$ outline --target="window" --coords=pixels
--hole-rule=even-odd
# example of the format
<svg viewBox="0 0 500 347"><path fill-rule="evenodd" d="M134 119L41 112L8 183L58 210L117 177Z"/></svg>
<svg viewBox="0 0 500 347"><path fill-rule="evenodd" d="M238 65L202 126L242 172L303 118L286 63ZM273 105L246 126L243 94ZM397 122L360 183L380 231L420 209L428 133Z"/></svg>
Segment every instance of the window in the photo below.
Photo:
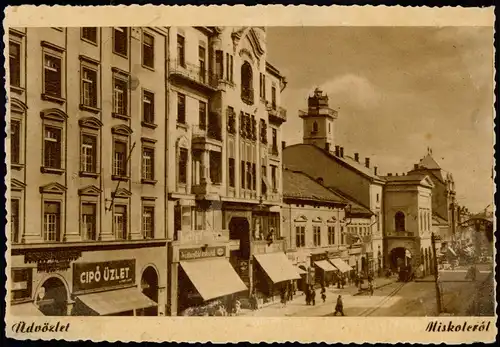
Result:
<svg viewBox="0 0 500 347"><path fill-rule="evenodd" d="M60 228L60 216L61 218L60 203L58 202L44 202L44 241L61 241Z"/></svg>
<svg viewBox="0 0 500 347"><path fill-rule="evenodd" d="M185 67L185 40L183 36L179 35L177 35L177 53L178 65Z"/></svg>
<svg viewBox="0 0 500 347"><path fill-rule="evenodd" d="M233 158L229 158L228 161L228 166L229 174L228 172L229 180L229 186L231 187L235 187L235 159Z"/></svg>
<svg viewBox="0 0 500 347"><path fill-rule="evenodd" d="M144 238L146 239L150 239L154 238L154 206L143 206L142 221L142 233Z"/></svg>
<svg viewBox="0 0 500 347"><path fill-rule="evenodd" d="M113 113L117 115L127 116L128 112L128 97L127 93L128 87L128 82L121 78L115 76L113 79Z"/></svg>
<svg viewBox="0 0 500 347"><path fill-rule="evenodd" d="M96 224L97 218L97 211L96 204L92 203L87 203L82 203L81 211L82 211L81 221L82 239L91 241L97 240Z"/></svg>
<svg viewBox="0 0 500 347"><path fill-rule="evenodd" d="M234 70L233 65L234 59L233 61L233 57L231 54L230 59L230 81L233 82L234 82L233 73Z"/></svg>
<svg viewBox="0 0 500 347"><path fill-rule="evenodd" d="M113 221L115 237L115 238L119 240L123 240L127 239L127 206L123 205L114 205Z"/></svg>
<svg viewBox="0 0 500 347"><path fill-rule="evenodd" d="M394 220L395 218L395 228L396 232L405 231L405 216L403 212L399 211L395 214Z"/></svg>
<svg viewBox="0 0 500 347"><path fill-rule="evenodd" d="M21 122L18 120L13 120L12 118L11 123L11 129L10 133L11 139L10 137L11 145L11 154L10 158L12 164L20 164L21 144L21 133L20 135L21 127Z"/></svg>
<svg viewBox="0 0 500 347"><path fill-rule="evenodd" d="M11 241L12 243L16 243L20 242L20 200L18 199L11 199L11 206L10 210L11 220Z"/></svg>
<svg viewBox="0 0 500 347"><path fill-rule="evenodd" d="M32 268L25 268L21 269L11 269L11 281L12 285L11 290L11 301L22 301L31 299L32 295L32 286L33 282L32 280L33 274L32 276L33 271Z"/></svg>
<svg viewBox="0 0 500 347"><path fill-rule="evenodd" d="M255 163L252 163L252 188L255 192L256 188L257 190L256 185L257 178L256 171L256 167Z"/></svg>
<svg viewBox="0 0 500 347"><path fill-rule="evenodd" d="M261 73L260 76L260 97L264 99L266 98L266 78L265 74Z"/></svg>
<svg viewBox="0 0 500 347"><path fill-rule="evenodd" d="M200 46L199 47L199 70L200 80L203 82L205 82L206 78L206 50L204 47Z"/></svg>
<svg viewBox="0 0 500 347"><path fill-rule="evenodd" d="M151 92L147 91L143 91L143 122L149 124L154 124L155 120L155 105L154 94Z"/></svg>
<svg viewBox="0 0 500 347"><path fill-rule="evenodd" d="M295 227L296 233L296 247L300 248L301 247L305 247L305 226L297 226Z"/></svg>
<svg viewBox="0 0 500 347"><path fill-rule="evenodd" d="M277 129L273 128L272 129L272 152L274 155L278 155L278 146L277 133Z"/></svg>
<svg viewBox="0 0 500 347"><path fill-rule="evenodd" d="M277 166L271 165L271 182L273 191L275 191L276 192L278 188L277 175Z"/></svg>
<svg viewBox="0 0 500 347"><path fill-rule="evenodd" d="M45 126L44 133L44 167L48 168L57 169L61 169L61 129L49 126Z"/></svg>
<svg viewBox="0 0 500 347"><path fill-rule="evenodd" d="M380 213L377 213L376 220L377 218L377 232L380 232Z"/></svg>
<svg viewBox="0 0 500 347"><path fill-rule="evenodd" d="M207 124L207 105L205 102L201 101L199 101L199 125L200 129L206 130Z"/></svg>
<svg viewBox="0 0 500 347"><path fill-rule="evenodd" d="M115 140L114 143L113 166L113 175L119 177L127 177L127 143L119 140Z"/></svg>
<svg viewBox="0 0 500 347"><path fill-rule="evenodd" d="M312 129L312 133L317 133L318 131L318 124L315 120L313 123Z"/></svg>
<svg viewBox="0 0 500 347"><path fill-rule="evenodd" d="M228 106L227 111L227 129L228 133L233 134L237 133L236 132L236 115L234 111L234 108L230 106Z"/></svg>
<svg viewBox="0 0 500 347"><path fill-rule="evenodd" d="M178 168L179 173L179 177L178 179L179 183L186 184L187 182L187 175L188 155L188 150L184 148L180 148L179 151L179 170Z"/></svg>
<svg viewBox="0 0 500 347"><path fill-rule="evenodd" d="M215 53L215 73L217 78L219 79L223 79L224 68L223 63L223 52L219 50L218 49Z"/></svg>
<svg viewBox="0 0 500 347"><path fill-rule="evenodd" d="M241 163L240 173L241 181L241 188L244 189L245 187L245 171L246 166L245 161L242 160Z"/></svg>
<svg viewBox="0 0 500 347"><path fill-rule="evenodd" d="M96 167L97 160L97 137L93 135L83 134L81 141L81 166L80 171L86 173L97 173Z"/></svg>
<svg viewBox="0 0 500 347"><path fill-rule="evenodd" d="M249 162L247 162L246 165L246 188L250 190L252 189L252 164Z"/></svg>
<svg viewBox="0 0 500 347"><path fill-rule="evenodd" d="M11 41L9 43L9 62L10 84L11 86L20 87L21 85L21 44L17 42Z"/></svg>
<svg viewBox="0 0 500 347"><path fill-rule="evenodd" d="M147 33L143 33L142 52L142 64L147 67L152 68L154 68L154 36L151 35Z"/></svg>
<svg viewBox="0 0 500 347"><path fill-rule="evenodd" d="M263 119L261 119L260 122L260 139L261 143L266 144L267 144L267 125L265 120Z"/></svg>
<svg viewBox="0 0 500 347"><path fill-rule="evenodd" d="M376 202L379 202L380 200L380 194L376 194Z"/></svg>
<svg viewBox="0 0 500 347"><path fill-rule="evenodd" d="M128 54L128 28L124 27L115 27L113 31L113 49L114 53L116 53L120 55L127 56Z"/></svg>
<svg viewBox="0 0 500 347"><path fill-rule="evenodd" d="M334 245L335 243L335 227L333 226L328 226L328 244L330 245Z"/></svg>
<svg viewBox="0 0 500 347"><path fill-rule="evenodd" d="M146 147L143 148L142 159L142 179L144 180L153 181L154 179L154 159L155 155L154 152L154 148Z"/></svg>
<svg viewBox="0 0 500 347"><path fill-rule="evenodd" d="M253 104L254 95L253 94L253 74L251 65L247 62L244 62L241 68L241 97L244 102L248 104Z"/></svg>
<svg viewBox="0 0 500 347"><path fill-rule="evenodd" d="M95 27L83 27L82 30L81 35L82 39L89 41L93 43L97 44L97 28Z"/></svg>
<svg viewBox="0 0 500 347"><path fill-rule="evenodd" d="M82 82L82 101L81 101L83 105L95 108L97 107L97 71L93 69L86 67L82 67L82 76L81 74Z"/></svg>
<svg viewBox="0 0 500 347"><path fill-rule="evenodd" d="M321 246L321 227L319 226L313 226L313 238L314 246Z"/></svg>
<svg viewBox="0 0 500 347"><path fill-rule="evenodd" d="M272 91L272 96L271 94L272 100L272 109L275 110L276 110L277 105L276 96L276 87L274 86L272 86L271 93Z"/></svg>
<svg viewBox="0 0 500 347"><path fill-rule="evenodd" d="M61 98L61 68L62 64L61 62L61 58L57 57L48 54L44 54L44 93L50 96L57 97Z"/></svg>
<svg viewBox="0 0 500 347"><path fill-rule="evenodd" d="M221 175L222 159L221 154L220 152L210 151L209 154L209 163L210 179L213 184L220 184L222 180Z"/></svg>
<svg viewBox="0 0 500 347"><path fill-rule="evenodd" d="M229 81L230 79L230 65L229 61L230 63L229 53L226 53L226 68L225 79Z"/></svg>
<svg viewBox="0 0 500 347"><path fill-rule="evenodd" d="M186 100L185 95L178 93L177 102L177 122L183 124L185 124L186 120Z"/></svg>

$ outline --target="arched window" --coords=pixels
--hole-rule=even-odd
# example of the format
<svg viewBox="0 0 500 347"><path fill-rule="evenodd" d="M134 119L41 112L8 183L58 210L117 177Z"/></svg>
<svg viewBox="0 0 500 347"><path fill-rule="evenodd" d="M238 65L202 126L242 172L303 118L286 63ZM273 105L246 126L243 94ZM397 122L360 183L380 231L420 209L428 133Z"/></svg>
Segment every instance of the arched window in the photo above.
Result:
<svg viewBox="0 0 500 347"><path fill-rule="evenodd" d="M253 85L253 73L251 65L247 62L244 62L241 68L241 96L243 101L248 104L254 104Z"/></svg>
<svg viewBox="0 0 500 347"><path fill-rule="evenodd" d="M395 228L397 232L401 231L405 231L405 215L403 212L399 211L395 214Z"/></svg>
<svg viewBox="0 0 500 347"><path fill-rule="evenodd" d="M313 124L312 131L313 133L317 133L318 131L318 123L315 121Z"/></svg>

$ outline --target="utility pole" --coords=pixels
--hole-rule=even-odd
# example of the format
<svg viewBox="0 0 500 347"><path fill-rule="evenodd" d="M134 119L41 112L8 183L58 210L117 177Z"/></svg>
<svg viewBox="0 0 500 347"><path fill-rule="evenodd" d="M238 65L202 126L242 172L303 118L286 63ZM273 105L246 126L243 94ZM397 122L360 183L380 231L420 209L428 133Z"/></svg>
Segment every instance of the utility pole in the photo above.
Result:
<svg viewBox="0 0 500 347"><path fill-rule="evenodd" d="M438 266L437 262L436 251L436 237L434 233L432 233L431 236L432 249L433 257L433 263L435 282L436 297L437 311L438 315L442 312L441 301L441 294L439 280Z"/></svg>

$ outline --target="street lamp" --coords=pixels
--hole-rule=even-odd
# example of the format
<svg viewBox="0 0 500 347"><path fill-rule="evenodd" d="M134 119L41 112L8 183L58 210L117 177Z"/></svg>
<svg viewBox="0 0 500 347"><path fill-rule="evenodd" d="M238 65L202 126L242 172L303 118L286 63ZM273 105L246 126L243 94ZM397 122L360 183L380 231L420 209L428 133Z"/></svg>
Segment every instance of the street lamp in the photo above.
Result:
<svg viewBox="0 0 500 347"><path fill-rule="evenodd" d="M432 247L433 259L433 263L435 282L436 299L437 311L438 315L442 312L441 293L439 282L440 282L438 270L437 260L436 253L436 235L432 231L431 238Z"/></svg>

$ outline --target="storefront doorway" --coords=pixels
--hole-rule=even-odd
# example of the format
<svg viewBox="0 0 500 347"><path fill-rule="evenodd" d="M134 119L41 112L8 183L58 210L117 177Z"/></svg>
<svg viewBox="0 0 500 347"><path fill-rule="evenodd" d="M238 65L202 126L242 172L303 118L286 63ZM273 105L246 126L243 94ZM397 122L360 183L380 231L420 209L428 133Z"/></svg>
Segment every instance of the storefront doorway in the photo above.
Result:
<svg viewBox="0 0 500 347"><path fill-rule="evenodd" d="M39 308L42 313L47 316L67 316L67 303L68 293L64 284L60 279L55 277L50 277L52 278L47 279L41 287L36 295L36 304Z"/></svg>
<svg viewBox="0 0 500 347"><path fill-rule="evenodd" d="M411 254L406 248L402 247L398 247L393 249L392 249L390 254L391 262L391 269L396 272L399 268L404 268L408 266L411 266Z"/></svg>
<svg viewBox="0 0 500 347"><path fill-rule="evenodd" d="M230 240L240 240L240 248L239 257L242 259L250 259L250 229L248 220L244 217L232 217L229 226Z"/></svg>
<svg viewBox="0 0 500 347"><path fill-rule="evenodd" d="M142 293L154 302L158 303L158 275L155 269L151 265L144 270L141 279L141 285ZM147 316L158 316L158 306L150 307L142 310L142 315Z"/></svg>

